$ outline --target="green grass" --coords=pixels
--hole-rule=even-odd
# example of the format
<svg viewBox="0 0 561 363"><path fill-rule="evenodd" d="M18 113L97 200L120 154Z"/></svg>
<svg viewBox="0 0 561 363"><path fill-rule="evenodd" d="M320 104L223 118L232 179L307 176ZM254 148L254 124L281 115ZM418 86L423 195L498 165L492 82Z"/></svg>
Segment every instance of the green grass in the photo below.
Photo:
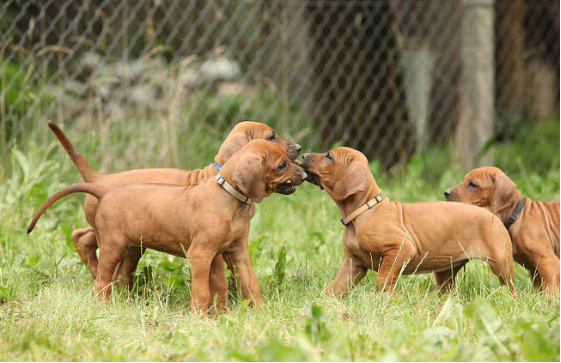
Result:
<svg viewBox="0 0 561 363"><path fill-rule="evenodd" d="M559 299L551 301L543 294L533 292L526 271L518 265L515 270L518 295L514 300L482 261L470 262L458 277L458 284L449 295L438 296L431 274L400 277L397 288L402 300L374 290L372 270L347 297L340 299L327 296L323 292L334 278L342 258L340 215L334 203L325 192L308 183L291 196L273 195L259 204L251 227L249 246L253 264L266 301L266 309L248 307L235 291L231 291L229 312L203 320L189 313L189 265L187 260L152 251L141 260L134 290L116 289L110 304L99 302L90 296L92 281L73 248L69 236L72 229L87 226L81 204L83 197L68 197L50 209L30 236L24 234L32 215L45 198L61 187L80 179L59 144L44 147L30 143L25 153L11 151L12 174L0 183L0 360L157 360L249 360L347 360L370 361L386 360L427 361L559 361ZM443 190L459 182L465 172L456 168L446 146L432 148L410 161L406 173L392 177L380 175L377 161L372 161L371 168L386 196L405 202L441 200ZM536 152L533 161L525 161L523 141L493 145L496 157L510 160L505 169L526 195L536 199L559 199L559 125L554 138L543 133L540 139L542 144L550 143L549 152ZM95 167L103 161L93 146L100 142L96 135L68 133ZM190 159L188 167L202 167L213 161L211 151L223 136L200 129L209 134L202 157ZM106 144L134 142L134 135L114 135ZM126 167L141 167L144 155L139 155L140 163L128 158ZM116 171L119 165L111 161L105 167Z"/></svg>

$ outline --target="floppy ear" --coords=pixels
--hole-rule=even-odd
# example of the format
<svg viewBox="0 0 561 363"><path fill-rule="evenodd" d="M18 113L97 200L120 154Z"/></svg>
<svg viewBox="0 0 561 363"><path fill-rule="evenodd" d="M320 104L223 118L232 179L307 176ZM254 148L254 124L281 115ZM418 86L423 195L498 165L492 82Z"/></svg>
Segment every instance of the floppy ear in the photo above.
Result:
<svg viewBox="0 0 561 363"><path fill-rule="evenodd" d="M263 162L262 158L256 155L248 155L241 158L237 163L234 170L232 180L241 192L246 196L250 198L257 203L263 199L266 193L265 187L266 189L265 177L263 167Z"/></svg>
<svg viewBox="0 0 561 363"><path fill-rule="evenodd" d="M333 198L336 200L343 200L354 194L365 190L370 172L365 167L361 162L352 161L346 168L334 184L333 191Z"/></svg>
<svg viewBox="0 0 561 363"><path fill-rule="evenodd" d="M223 143L220 148L215 158L215 162L222 166L226 163L231 156L245 145L251 141L251 139L247 133L243 132L241 133L237 133L233 135L229 135Z"/></svg>
<svg viewBox="0 0 561 363"><path fill-rule="evenodd" d="M494 186L491 199L491 211L497 214L501 214L501 210L502 211L509 208L514 203L518 200L520 193L517 188L513 181L504 174L499 174L494 177Z"/></svg>

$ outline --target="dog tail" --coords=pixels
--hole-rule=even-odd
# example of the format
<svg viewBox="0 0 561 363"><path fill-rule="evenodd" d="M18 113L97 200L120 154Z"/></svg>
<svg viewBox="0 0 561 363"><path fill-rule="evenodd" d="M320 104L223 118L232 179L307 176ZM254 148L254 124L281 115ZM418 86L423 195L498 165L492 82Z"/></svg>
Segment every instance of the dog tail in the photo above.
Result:
<svg viewBox="0 0 561 363"><path fill-rule="evenodd" d="M99 200L104 194L110 190L110 188L105 186L100 185L91 183L76 183L60 190L47 199L40 208L33 218L27 230L27 234L31 233L40 217L41 217L48 208L58 200L70 194L81 192L85 192L94 196Z"/></svg>
<svg viewBox="0 0 561 363"><path fill-rule="evenodd" d="M85 182L92 182L96 180L99 175L93 169L88 163L63 132L54 121L50 120L49 119L48 124L50 128L57 137L59 141L65 149L67 153L73 162Z"/></svg>

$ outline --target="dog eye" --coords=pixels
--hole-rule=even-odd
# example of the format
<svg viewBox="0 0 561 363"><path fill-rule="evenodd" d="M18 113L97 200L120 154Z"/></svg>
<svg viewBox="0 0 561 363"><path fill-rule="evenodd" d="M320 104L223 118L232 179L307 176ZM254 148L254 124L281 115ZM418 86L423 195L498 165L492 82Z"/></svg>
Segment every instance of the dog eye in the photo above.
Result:
<svg viewBox="0 0 561 363"><path fill-rule="evenodd" d="M332 156L330 152L328 152L325 156L325 158L329 160L333 160Z"/></svg>
<svg viewBox="0 0 561 363"><path fill-rule="evenodd" d="M287 165L286 162L282 162L278 167L279 170L281 170L285 169Z"/></svg>
<svg viewBox="0 0 561 363"><path fill-rule="evenodd" d="M273 134L268 137L267 140L271 141L275 141L276 139L276 134L273 133Z"/></svg>
<svg viewBox="0 0 561 363"><path fill-rule="evenodd" d="M474 181L469 181L468 183L468 187L473 189L478 188L478 185L473 182Z"/></svg>

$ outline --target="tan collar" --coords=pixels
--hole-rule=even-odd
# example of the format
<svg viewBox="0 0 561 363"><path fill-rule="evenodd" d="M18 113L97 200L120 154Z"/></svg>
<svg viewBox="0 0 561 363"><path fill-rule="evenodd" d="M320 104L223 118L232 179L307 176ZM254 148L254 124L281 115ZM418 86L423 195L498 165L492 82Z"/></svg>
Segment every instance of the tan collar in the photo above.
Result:
<svg viewBox="0 0 561 363"><path fill-rule="evenodd" d="M218 184L230 194L236 198L243 203L250 205L251 205L253 201L248 197L247 197L233 188L219 173L216 176L216 180Z"/></svg>
<svg viewBox="0 0 561 363"><path fill-rule="evenodd" d="M362 213L370 209L382 201L382 199L381 195L377 195L371 200L365 203L364 205L357 209L345 218L341 220L342 224L346 226Z"/></svg>

